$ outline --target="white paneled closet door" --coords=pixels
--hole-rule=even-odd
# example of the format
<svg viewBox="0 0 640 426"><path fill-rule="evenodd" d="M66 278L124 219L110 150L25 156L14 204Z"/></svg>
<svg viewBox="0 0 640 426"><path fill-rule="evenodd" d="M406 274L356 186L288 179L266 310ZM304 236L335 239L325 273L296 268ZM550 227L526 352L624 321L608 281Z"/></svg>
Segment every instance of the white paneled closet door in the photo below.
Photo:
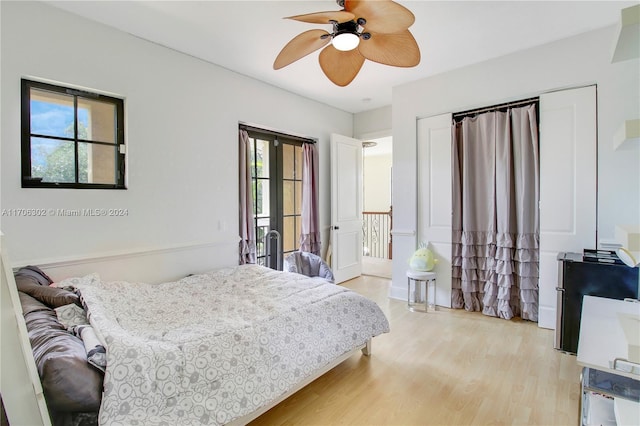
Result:
<svg viewBox="0 0 640 426"><path fill-rule="evenodd" d="M557 256L559 252L581 252L585 248L596 248L596 174L597 170L596 87L591 86L540 95L540 218L539 311L539 327L555 329L556 319L558 271ZM441 306L451 306L451 220L452 204L451 181L451 113L418 120L417 149L418 211L417 217L418 241L429 241L439 262L436 267L437 277L436 303Z"/></svg>
<svg viewBox="0 0 640 426"><path fill-rule="evenodd" d="M444 114L418 120L417 135L417 186L418 190L417 199L417 230L418 242L429 242L435 257L438 261L434 270L437 274L435 301L437 305L451 307L452 243L452 114Z"/></svg>
<svg viewBox="0 0 640 426"><path fill-rule="evenodd" d="M559 252L581 252L585 248L596 248L596 217L597 201L596 197L597 145L596 86L591 86L540 95L540 253L539 276L539 327L552 329L556 327L558 268L557 256Z"/></svg>

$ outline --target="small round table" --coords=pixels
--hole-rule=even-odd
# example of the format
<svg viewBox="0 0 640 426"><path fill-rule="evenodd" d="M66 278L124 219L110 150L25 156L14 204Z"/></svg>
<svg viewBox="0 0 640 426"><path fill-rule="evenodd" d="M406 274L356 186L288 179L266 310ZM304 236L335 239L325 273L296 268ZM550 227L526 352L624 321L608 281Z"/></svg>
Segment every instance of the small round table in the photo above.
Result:
<svg viewBox="0 0 640 426"><path fill-rule="evenodd" d="M406 273L407 276L408 290L407 306L410 311L419 312L428 312L435 311L435 300L431 303L429 303L429 288L430 284L433 284L434 290L434 300L435 297L436 272L416 271L409 269ZM422 292L422 288L418 283L424 283L424 293ZM413 294L412 291L412 282L413 284Z"/></svg>

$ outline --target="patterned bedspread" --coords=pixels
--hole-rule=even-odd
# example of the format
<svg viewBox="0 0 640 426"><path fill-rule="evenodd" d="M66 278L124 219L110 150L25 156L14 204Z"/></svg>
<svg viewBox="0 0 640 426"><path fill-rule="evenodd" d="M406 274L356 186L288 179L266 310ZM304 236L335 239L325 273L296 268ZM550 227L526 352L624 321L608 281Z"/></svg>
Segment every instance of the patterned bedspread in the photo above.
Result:
<svg viewBox="0 0 640 426"><path fill-rule="evenodd" d="M102 425L151 425L224 424L253 411L275 399L333 359L362 344L372 337L389 331L388 321L376 304L352 291L317 278L276 271L255 265L245 265L189 277L176 282L153 284L118 282L102 283L97 276L87 277L77 284L88 310L90 322L107 350L107 366L99 420Z"/></svg>

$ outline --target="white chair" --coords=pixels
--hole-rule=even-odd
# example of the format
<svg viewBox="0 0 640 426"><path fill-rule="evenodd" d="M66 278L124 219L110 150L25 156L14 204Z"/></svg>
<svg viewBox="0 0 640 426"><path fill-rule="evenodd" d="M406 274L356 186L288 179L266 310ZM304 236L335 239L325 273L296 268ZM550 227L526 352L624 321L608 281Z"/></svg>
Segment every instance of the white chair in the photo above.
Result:
<svg viewBox="0 0 640 426"><path fill-rule="evenodd" d="M435 272L407 270L408 298L407 298L407 305L409 310L414 312L432 312L435 311L435 300L432 301L432 303L429 303L429 288L432 283L434 288L434 299L435 299L435 285L437 276ZM424 283L424 293L422 292L422 288L419 283Z"/></svg>
<svg viewBox="0 0 640 426"><path fill-rule="evenodd" d="M328 265L323 261L321 257L311 253L298 251L290 254L285 258L283 266L283 271L293 272L312 277L321 277L332 283L334 282L334 277L332 271Z"/></svg>

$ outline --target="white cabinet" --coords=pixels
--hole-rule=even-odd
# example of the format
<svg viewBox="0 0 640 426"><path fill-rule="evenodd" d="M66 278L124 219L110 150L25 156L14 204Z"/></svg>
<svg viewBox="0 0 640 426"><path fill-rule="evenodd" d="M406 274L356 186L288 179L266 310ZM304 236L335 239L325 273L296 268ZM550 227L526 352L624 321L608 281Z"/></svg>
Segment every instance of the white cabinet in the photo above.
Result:
<svg viewBox="0 0 640 426"><path fill-rule="evenodd" d="M617 37L612 56L612 63L638 58L640 50L640 5L635 5L621 10L620 20L617 27Z"/></svg>
<svg viewBox="0 0 640 426"><path fill-rule="evenodd" d="M640 144L640 119L631 119L629 120L625 120L616 133L615 133L613 142L614 150L622 147L631 146L634 144Z"/></svg>
<svg viewBox="0 0 640 426"><path fill-rule="evenodd" d="M581 383L582 396L581 401L581 425L612 425L638 425L637 421L631 424L629 419L633 419L635 413L640 412L640 405L638 401L640 397L640 382L627 377L591 368L585 367L582 372Z"/></svg>
<svg viewBox="0 0 640 426"><path fill-rule="evenodd" d="M636 359L634 342L627 339L627 333L619 318L637 318L640 322L640 303L630 302L591 296L584 296L581 325L577 357L578 364L583 366L581 384L580 425L637 425L637 416L640 411L640 360ZM637 330L631 330L631 335L636 334Z"/></svg>

